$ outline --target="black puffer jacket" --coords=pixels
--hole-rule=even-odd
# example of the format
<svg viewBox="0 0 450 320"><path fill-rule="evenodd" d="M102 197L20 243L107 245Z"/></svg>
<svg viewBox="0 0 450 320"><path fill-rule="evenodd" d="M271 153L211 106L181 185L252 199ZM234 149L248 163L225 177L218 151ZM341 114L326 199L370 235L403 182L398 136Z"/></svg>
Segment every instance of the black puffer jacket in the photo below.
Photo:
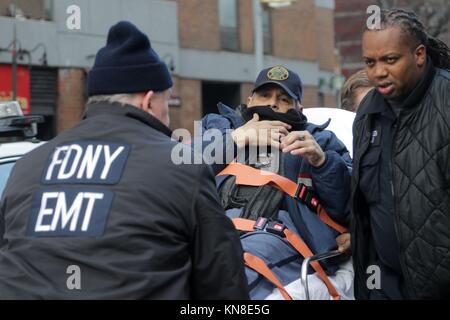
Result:
<svg viewBox="0 0 450 320"><path fill-rule="evenodd" d="M392 163L394 202L394 222L400 246L400 264L409 295L413 298L450 298L450 72L439 69L435 69L425 94L415 105L404 110L398 117L395 129L392 151ZM368 290L366 285L367 275L366 270L370 261L374 258L374 246L370 233L370 219L367 203L359 187L361 160L369 146L373 116L368 110L373 106L385 103L383 97L373 89L364 100L354 122L354 152L352 198L352 248L354 256L355 278L355 296L360 299L368 299Z"/></svg>

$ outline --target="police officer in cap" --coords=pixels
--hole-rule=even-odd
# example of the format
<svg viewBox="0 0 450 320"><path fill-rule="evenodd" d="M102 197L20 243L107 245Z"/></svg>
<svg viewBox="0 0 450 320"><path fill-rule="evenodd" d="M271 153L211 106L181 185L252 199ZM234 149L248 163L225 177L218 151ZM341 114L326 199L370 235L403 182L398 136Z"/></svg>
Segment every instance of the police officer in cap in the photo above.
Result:
<svg viewBox="0 0 450 320"><path fill-rule="evenodd" d="M2 198L0 216L0 299L244 299L249 297L242 260L242 250L237 234L228 218L224 214L216 195L212 170L206 165L175 165L171 160L171 150L177 143L170 139L168 103L172 81L166 66L152 49L148 38L130 22L119 22L110 29L106 46L99 51L88 79L88 91L89 99L85 116L79 124L17 161Z"/></svg>

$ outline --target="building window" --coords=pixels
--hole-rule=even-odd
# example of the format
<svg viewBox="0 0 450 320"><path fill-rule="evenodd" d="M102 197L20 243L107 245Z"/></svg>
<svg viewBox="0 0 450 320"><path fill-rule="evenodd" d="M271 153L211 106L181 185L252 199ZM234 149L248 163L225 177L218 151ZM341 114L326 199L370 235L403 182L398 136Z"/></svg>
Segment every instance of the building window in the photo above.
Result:
<svg viewBox="0 0 450 320"><path fill-rule="evenodd" d="M44 5L45 14L46 20L48 20L52 21L53 19L54 1L55 0L45 0Z"/></svg>
<svg viewBox="0 0 450 320"><path fill-rule="evenodd" d="M219 0L219 14L220 30L221 44L221 48L225 50L238 51L239 47L238 42L238 17L237 0Z"/></svg>
<svg viewBox="0 0 450 320"><path fill-rule="evenodd" d="M45 122L42 124L38 124L38 139L47 141L56 136L56 118L57 90L58 83L57 85L58 70L55 68L32 66L30 73L30 98L31 114L40 115L44 116Z"/></svg>
<svg viewBox="0 0 450 320"><path fill-rule="evenodd" d="M325 93L327 89L327 81L325 78L321 77L319 79L318 90L317 94L318 99L317 104L318 102L318 107L325 107Z"/></svg>
<svg viewBox="0 0 450 320"><path fill-rule="evenodd" d="M263 31L264 43L264 54L271 54L272 52L272 37L271 18L270 9L265 8L262 12Z"/></svg>
<svg viewBox="0 0 450 320"><path fill-rule="evenodd" d="M241 96L241 87L240 83L228 82L222 82L202 81L202 112L203 116L212 113L219 113L217 106L219 101L230 107L234 108L240 104Z"/></svg>
<svg viewBox="0 0 450 320"><path fill-rule="evenodd" d="M22 18L34 20L52 20L53 2L55 0L35 0L31 1L27 0L6 0L2 1L0 0L0 16L4 16Z"/></svg>

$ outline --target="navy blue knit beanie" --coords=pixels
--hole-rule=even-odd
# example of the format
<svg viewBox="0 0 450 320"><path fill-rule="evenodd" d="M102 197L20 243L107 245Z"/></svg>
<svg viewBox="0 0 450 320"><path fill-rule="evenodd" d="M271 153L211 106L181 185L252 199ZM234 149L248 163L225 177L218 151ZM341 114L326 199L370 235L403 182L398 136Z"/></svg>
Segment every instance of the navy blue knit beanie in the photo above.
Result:
<svg viewBox="0 0 450 320"><path fill-rule="evenodd" d="M173 86L171 77L166 65L152 48L148 37L143 33L132 23L126 21L122 21L111 27L109 31L106 46L99 50L96 56L94 65L88 76L88 96L127 93L134 93L145 92L151 90L156 92L163 91Z"/></svg>

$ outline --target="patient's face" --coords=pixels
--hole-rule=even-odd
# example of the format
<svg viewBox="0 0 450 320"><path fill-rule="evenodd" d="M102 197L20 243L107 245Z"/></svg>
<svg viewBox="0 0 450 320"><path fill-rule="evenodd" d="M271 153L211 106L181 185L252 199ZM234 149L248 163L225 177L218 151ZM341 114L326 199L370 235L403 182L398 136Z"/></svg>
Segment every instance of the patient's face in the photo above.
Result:
<svg viewBox="0 0 450 320"><path fill-rule="evenodd" d="M250 108L256 106L269 106L276 112L286 113L290 109L295 109L296 101L287 94L280 86L273 84L270 84L263 86L256 91L255 91L253 95L249 97L247 103L247 107Z"/></svg>

